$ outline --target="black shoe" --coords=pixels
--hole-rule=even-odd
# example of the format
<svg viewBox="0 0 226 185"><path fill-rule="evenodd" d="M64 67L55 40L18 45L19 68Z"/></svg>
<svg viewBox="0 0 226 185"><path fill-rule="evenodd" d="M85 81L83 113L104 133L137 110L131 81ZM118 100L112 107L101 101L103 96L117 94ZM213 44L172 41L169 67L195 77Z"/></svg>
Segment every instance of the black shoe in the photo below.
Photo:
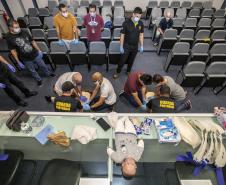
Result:
<svg viewBox="0 0 226 185"><path fill-rule="evenodd" d="M28 105L28 103L22 100L21 99L18 103L17 101L17 105L24 107Z"/></svg>
<svg viewBox="0 0 226 185"><path fill-rule="evenodd" d="M45 96L46 101L51 103L51 96Z"/></svg>
<svg viewBox="0 0 226 185"><path fill-rule="evenodd" d="M55 77L55 75L56 74L52 73L51 72L50 77Z"/></svg>
<svg viewBox="0 0 226 185"><path fill-rule="evenodd" d="M188 110L192 109L192 104L190 100L188 100L185 102L186 110Z"/></svg>
<svg viewBox="0 0 226 185"><path fill-rule="evenodd" d="M124 92L125 93L123 89L119 94L118 96L120 97L124 96Z"/></svg>
<svg viewBox="0 0 226 185"><path fill-rule="evenodd" d="M42 86L42 81L37 81L37 85L40 86Z"/></svg>
<svg viewBox="0 0 226 185"><path fill-rule="evenodd" d="M28 93L24 95L27 97L35 96L39 93L37 91L31 91Z"/></svg>

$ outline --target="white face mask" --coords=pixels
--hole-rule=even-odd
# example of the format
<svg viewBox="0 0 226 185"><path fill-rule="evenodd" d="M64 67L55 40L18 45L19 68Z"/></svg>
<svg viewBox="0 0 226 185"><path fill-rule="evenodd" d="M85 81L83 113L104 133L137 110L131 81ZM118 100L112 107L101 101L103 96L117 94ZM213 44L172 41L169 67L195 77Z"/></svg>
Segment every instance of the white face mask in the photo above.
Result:
<svg viewBox="0 0 226 185"><path fill-rule="evenodd" d="M61 16L68 17L68 12L65 12L61 14L63 15Z"/></svg>
<svg viewBox="0 0 226 185"><path fill-rule="evenodd" d="M97 81L93 83L96 85L99 85L100 83L101 82Z"/></svg>
<svg viewBox="0 0 226 185"><path fill-rule="evenodd" d="M17 28L13 29L13 32L16 33L20 33L21 31L21 29L20 28Z"/></svg>
<svg viewBox="0 0 226 185"><path fill-rule="evenodd" d="M134 17L134 21L137 22L141 19L138 17Z"/></svg>
<svg viewBox="0 0 226 185"><path fill-rule="evenodd" d="M94 16L95 18L96 14L95 12L91 12L90 14L93 18Z"/></svg>

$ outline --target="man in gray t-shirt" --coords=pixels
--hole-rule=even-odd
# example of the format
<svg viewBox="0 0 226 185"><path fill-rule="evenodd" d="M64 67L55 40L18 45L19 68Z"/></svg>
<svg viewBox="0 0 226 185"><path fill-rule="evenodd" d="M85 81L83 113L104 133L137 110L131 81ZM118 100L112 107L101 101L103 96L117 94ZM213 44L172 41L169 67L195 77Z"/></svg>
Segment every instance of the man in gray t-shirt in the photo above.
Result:
<svg viewBox="0 0 226 185"><path fill-rule="evenodd" d="M116 151L110 148L107 149L107 152L110 157L113 161L117 163L121 163L122 171L124 177L130 178L134 176L135 177L137 165L136 167L136 162L140 159L144 149L144 144L143 140L138 140L137 142L137 138L136 131L133 124L127 117L122 117L124 118L119 119L116 125L115 132L115 139Z"/></svg>

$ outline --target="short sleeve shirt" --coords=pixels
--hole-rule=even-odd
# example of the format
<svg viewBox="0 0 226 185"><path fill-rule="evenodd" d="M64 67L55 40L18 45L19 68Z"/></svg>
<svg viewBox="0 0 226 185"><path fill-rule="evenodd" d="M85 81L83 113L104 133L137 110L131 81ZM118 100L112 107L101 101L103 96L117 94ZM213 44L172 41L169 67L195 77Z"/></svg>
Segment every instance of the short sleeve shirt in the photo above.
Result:
<svg viewBox="0 0 226 185"><path fill-rule="evenodd" d="M137 92L141 90L142 86L139 82L138 79L139 79L139 75L144 73L140 72L133 72L131 73L130 73L124 87L124 91L127 95L131 95L133 93Z"/></svg>
<svg viewBox="0 0 226 185"><path fill-rule="evenodd" d="M77 22L75 16L70 13L68 13L68 17L67 18L63 17L59 12L55 17L54 15L54 26L59 28L60 38L61 39L69 40L73 40L75 38L74 27L77 27Z"/></svg>
<svg viewBox="0 0 226 185"><path fill-rule="evenodd" d="M56 97L54 101L54 107L56 112L76 112L82 109L82 106L80 101L76 99L71 97L61 96L60 97Z"/></svg>
<svg viewBox="0 0 226 185"><path fill-rule="evenodd" d="M170 18L168 22L166 19L167 18L164 18L160 21L159 26L164 32L167 28L168 29L172 28L173 24L173 20L171 19Z"/></svg>
<svg viewBox="0 0 226 185"><path fill-rule="evenodd" d="M161 98L156 98L152 99L148 102L146 106L150 109L151 109L153 113L175 113L176 107L175 99L174 101L172 98L164 97L159 97Z"/></svg>
<svg viewBox="0 0 226 185"><path fill-rule="evenodd" d="M30 34L25 31L22 30L19 34L15 34L9 33L8 34L6 38L8 43L9 50L16 50L19 56L20 60L25 61L30 61L35 59L38 55L38 51L33 47L32 43L33 39L30 35Z"/></svg>
<svg viewBox="0 0 226 185"><path fill-rule="evenodd" d="M86 28L87 34L87 39L89 42L96 41L100 41L101 39L101 29L105 28L104 27L104 23L103 18L99 15L95 15L97 16L93 17L89 14L88 13L85 17L84 15L84 23L83 23ZM95 26L91 23L94 22L97 24Z"/></svg>
<svg viewBox="0 0 226 185"><path fill-rule="evenodd" d="M131 20L133 19L128 19L123 23L121 33L124 34L125 34L124 45L124 47L130 47L136 49L137 49L139 41L140 34L143 33L144 33L144 27L143 22L139 20L138 23L135 23Z"/></svg>
<svg viewBox="0 0 226 185"><path fill-rule="evenodd" d="M109 105L113 105L116 101L116 95L113 87L111 83L108 79L104 78L103 77L103 81L100 88L100 96L105 98L105 103Z"/></svg>

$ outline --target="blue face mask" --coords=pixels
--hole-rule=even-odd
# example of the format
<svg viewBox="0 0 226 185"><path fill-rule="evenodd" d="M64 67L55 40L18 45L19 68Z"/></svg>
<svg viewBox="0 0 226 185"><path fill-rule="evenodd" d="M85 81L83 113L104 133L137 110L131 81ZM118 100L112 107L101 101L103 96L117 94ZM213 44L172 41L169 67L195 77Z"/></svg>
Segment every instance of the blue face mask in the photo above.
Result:
<svg viewBox="0 0 226 185"><path fill-rule="evenodd" d="M134 21L137 22L141 19L138 17L134 17Z"/></svg>

